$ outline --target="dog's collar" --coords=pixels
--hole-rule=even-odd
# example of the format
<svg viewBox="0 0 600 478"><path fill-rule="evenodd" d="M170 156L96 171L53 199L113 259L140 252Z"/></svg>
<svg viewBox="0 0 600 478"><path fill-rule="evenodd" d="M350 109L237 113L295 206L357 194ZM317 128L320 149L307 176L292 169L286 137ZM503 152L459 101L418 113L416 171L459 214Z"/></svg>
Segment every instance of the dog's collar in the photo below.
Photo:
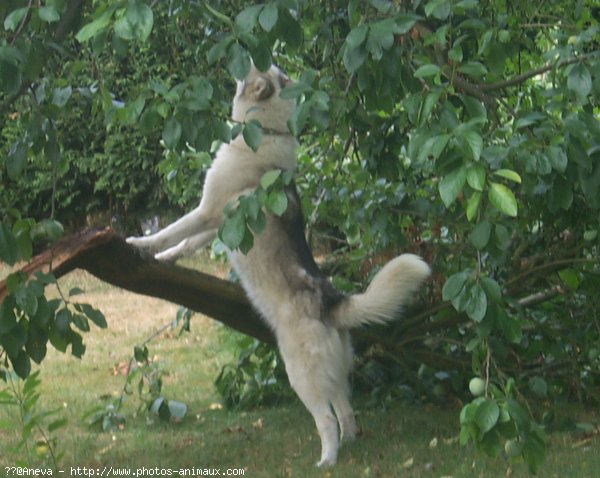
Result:
<svg viewBox="0 0 600 478"><path fill-rule="evenodd" d="M263 134L281 136L294 136L288 131L280 131L268 128L261 127Z"/></svg>

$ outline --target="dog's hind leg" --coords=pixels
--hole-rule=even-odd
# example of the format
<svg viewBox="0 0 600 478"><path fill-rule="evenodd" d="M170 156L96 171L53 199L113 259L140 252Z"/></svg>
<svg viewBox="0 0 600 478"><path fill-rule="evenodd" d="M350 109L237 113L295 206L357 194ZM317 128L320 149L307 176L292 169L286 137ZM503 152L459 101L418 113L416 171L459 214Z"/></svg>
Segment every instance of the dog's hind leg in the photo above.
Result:
<svg viewBox="0 0 600 478"><path fill-rule="evenodd" d="M355 440L357 428L353 409L350 403L348 386L340 389L332 401L333 407L340 426L342 441L350 441Z"/></svg>
<svg viewBox="0 0 600 478"><path fill-rule="evenodd" d="M308 391L302 390L295 388L298 395L307 409L313 416L321 441L321 456L320 460L317 464L318 467L332 465L336 463L339 444L337 421L331 410L330 404L326 397L319 394L316 390Z"/></svg>
<svg viewBox="0 0 600 478"><path fill-rule="evenodd" d="M334 465L336 461L339 444L337 421L331 409L329 388L324 376L306 363L297 360L286 360L286 350L281 349L283 355L290 384L314 419L321 441L321 457L316 466Z"/></svg>
<svg viewBox="0 0 600 478"><path fill-rule="evenodd" d="M155 259L163 261L173 261L182 256L191 254L193 252L202 248L212 241L216 236L216 230L213 229L196 235L189 238L185 239L178 244L155 255Z"/></svg>
<svg viewBox="0 0 600 478"><path fill-rule="evenodd" d="M347 330L338 330L341 350L337 354L337 361L336 366L331 368L331 372L336 374L331 383L335 384L333 389L332 404L340 426L342 440L347 441L352 441L356 435L356 423L353 409L350 402L351 390L349 378L353 365L353 353L350 336Z"/></svg>

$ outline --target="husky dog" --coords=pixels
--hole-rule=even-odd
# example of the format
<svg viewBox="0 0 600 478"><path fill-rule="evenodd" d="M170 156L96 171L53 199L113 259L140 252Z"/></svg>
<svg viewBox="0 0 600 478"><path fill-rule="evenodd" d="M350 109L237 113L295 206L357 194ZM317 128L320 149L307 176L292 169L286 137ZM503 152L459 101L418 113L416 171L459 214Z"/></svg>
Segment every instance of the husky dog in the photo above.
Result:
<svg viewBox="0 0 600 478"><path fill-rule="evenodd" d="M430 271L428 265L415 255L403 254L387 263L375 276L365 293L346 295L335 289L316 264L304 236L304 221L296 188L292 183L285 191L288 199L288 208L282 216L267 215L265 231L255 237L254 245L247 255L237 251L228 251L228 256L250 300L274 332L291 385L314 419L321 441L322 450L318 467L336 463L339 444L338 425L343 439L352 440L356 433L356 422L350 402L349 376L353 359L349 329L367 324L387 322L395 318L400 308L416 291ZM240 136L220 148L206 176L202 198L198 207L161 231L146 237L131 237L126 240L131 244L158 252L155 257L161 260L173 260L204 246L213 240L224 217L224 207L246 193L254 191L264 173L272 169L293 170L296 166L296 141L287 128L287 121L294 109L294 103L280 97L280 92L290 80L275 66L262 73L253 66L246 78L238 83L233 105L232 120L242 123L254 119L262 123L263 135L258 151L253 151Z"/></svg>

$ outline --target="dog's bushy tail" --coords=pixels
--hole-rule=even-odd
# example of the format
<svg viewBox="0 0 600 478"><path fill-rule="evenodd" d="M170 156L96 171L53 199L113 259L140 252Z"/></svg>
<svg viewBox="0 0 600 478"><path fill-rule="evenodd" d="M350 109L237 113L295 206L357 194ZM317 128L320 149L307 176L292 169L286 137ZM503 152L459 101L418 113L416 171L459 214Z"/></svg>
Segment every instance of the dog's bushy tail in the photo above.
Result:
<svg viewBox="0 0 600 478"><path fill-rule="evenodd" d="M393 319L397 316L399 310L414 294L422 283L430 274L430 267L419 257L412 254L403 254L388 262L375 276L367 289L364 293L349 296L335 309L333 316L334 322L338 328L354 328L369 324L384 323Z"/></svg>

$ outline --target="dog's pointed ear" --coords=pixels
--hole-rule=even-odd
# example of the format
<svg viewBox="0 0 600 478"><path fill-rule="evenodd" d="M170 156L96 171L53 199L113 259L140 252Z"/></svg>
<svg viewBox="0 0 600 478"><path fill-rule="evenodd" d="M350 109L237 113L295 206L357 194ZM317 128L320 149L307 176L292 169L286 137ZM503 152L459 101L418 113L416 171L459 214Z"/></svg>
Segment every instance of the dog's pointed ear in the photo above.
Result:
<svg viewBox="0 0 600 478"><path fill-rule="evenodd" d="M279 74L277 76L279 83L281 89L285 88L286 86L292 82L290 78L288 76L281 72L279 72Z"/></svg>
<svg viewBox="0 0 600 478"><path fill-rule="evenodd" d="M246 86L246 90L254 99L258 101L262 101L267 99L271 97L275 92L275 88L271 79L266 76L261 75L256 78L251 84Z"/></svg>

